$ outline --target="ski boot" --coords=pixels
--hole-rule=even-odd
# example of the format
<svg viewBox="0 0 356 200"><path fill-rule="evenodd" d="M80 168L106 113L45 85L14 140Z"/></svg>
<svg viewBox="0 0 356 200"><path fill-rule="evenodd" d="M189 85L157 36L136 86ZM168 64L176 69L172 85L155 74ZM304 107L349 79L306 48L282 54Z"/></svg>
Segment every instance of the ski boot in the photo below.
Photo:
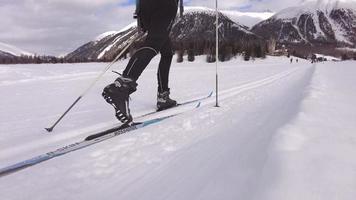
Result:
<svg viewBox="0 0 356 200"><path fill-rule="evenodd" d="M177 106L177 102L169 97L170 93L170 92L169 88L167 91L159 92L158 91L157 100L157 111L160 111Z"/></svg>
<svg viewBox="0 0 356 200"><path fill-rule="evenodd" d="M123 123L123 126L130 126L132 123L133 119L130 113L129 104L129 95L136 91L137 85L137 83L131 79L120 76L120 77L115 80L115 82L105 87L103 91L102 95L107 102L114 107L115 111L115 115L118 120Z"/></svg>

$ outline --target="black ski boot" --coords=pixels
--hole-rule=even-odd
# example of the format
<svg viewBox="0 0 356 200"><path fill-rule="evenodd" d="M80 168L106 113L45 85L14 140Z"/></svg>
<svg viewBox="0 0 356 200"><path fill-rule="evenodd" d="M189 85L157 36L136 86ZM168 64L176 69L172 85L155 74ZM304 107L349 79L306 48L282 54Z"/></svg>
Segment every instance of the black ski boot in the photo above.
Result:
<svg viewBox="0 0 356 200"><path fill-rule="evenodd" d="M130 113L129 104L129 95L136 91L137 85L137 83L131 79L130 78L126 78L121 76L115 80L115 82L105 87L102 94L105 100L115 108L115 115L119 121L123 123L123 126L128 126L132 124L133 119Z"/></svg>
<svg viewBox="0 0 356 200"><path fill-rule="evenodd" d="M170 96L170 91L169 89L166 91L162 92L158 92L157 99L157 111L161 111L169 108L177 106L177 102L174 100L170 99L169 94Z"/></svg>

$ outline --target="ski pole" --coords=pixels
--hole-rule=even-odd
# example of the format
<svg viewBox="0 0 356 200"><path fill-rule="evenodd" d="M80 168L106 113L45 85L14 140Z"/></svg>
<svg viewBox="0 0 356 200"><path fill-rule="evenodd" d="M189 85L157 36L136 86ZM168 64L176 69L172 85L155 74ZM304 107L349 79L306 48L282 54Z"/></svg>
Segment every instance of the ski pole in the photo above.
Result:
<svg viewBox="0 0 356 200"><path fill-rule="evenodd" d="M47 128L44 129L48 131L48 132L52 132L55 127L66 115L86 94L96 83L96 82L100 80L100 79L112 66L122 55L135 41L145 35L143 34L145 33L139 32L126 46L115 58L97 77L89 86L89 87L84 90L84 91L71 105L60 117L51 127Z"/></svg>
<svg viewBox="0 0 356 200"><path fill-rule="evenodd" d="M219 89L218 85L219 81L218 73L219 55L219 30L220 26L219 21L218 2L218 0L216 0L216 18L216 78L216 103L215 107L219 107Z"/></svg>

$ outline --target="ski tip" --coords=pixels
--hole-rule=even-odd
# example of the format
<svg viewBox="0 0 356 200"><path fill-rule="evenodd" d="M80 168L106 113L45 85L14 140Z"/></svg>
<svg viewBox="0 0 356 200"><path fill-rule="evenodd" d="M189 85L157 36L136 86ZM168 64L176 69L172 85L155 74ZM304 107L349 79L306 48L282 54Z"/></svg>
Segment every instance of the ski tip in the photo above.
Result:
<svg viewBox="0 0 356 200"><path fill-rule="evenodd" d="M212 96L214 92L212 90L208 96L209 97L211 97Z"/></svg>
<svg viewBox="0 0 356 200"><path fill-rule="evenodd" d="M85 138L84 141L89 141L94 139L98 137L91 136L89 136Z"/></svg>
<svg viewBox="0 0 356 200"><path fill-rule="evenodd" d="M53 128L46 128L44 129L48 132L52 132L53 130Z"/></svg>

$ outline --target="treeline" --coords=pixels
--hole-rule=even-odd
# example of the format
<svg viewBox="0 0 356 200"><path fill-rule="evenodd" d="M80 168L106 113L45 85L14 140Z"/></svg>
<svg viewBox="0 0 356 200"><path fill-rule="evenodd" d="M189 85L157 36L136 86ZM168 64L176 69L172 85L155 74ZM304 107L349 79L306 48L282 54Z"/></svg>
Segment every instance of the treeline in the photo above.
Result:
<svg viewBox="0 0 356 200"><path fill-rule="evenodd" d="M353 51L343 50L338 49L336 45L322 45L318 46L316 45L312 46L308 45L296 45L286 44L287 48L288 48L291 55L298 57L307 59L309 56L317 53L319 54L332 56L338 58L342 60L356 60L356 52Z"/></svg>
<svg viewBox="0 0 356 200"><path fill-rule="evenodd" d="M22 56L4 57L0 57L0 64L33 64L52 63L65 63L65 59L61 57L61 58L56 57L52 56L41 56L35 55L31 56L23 55Z"/></svg>
<svg viewBox="0 0 356 200"><path fill-rule="evenodd" d="M43 64L48 63L52 64L63 63L78 63L97 62L108 62L111 60L104 59L100 60L96 59L91 59L83 57L79 58L71 58L69 59L64 57L46 56L36 56L38 55L30 56L22 55L22 56L2 57L0 55L0 64Z"/></svg>
<svg viewBox="0 0 356 200"><path fill-rule="evenodd" d="M356 60L356 52L350 53L351 52L346 52L342 54L341 59L342 60Z"/></svg>
<svg viewBox="0 0 356 200"><path fill-rule="evenodd" d="M218 57L219 61L223 62L228 61L237 56L243 56L244 60L248 61L255 58L265 58L267 53L267 46L264 41L254 40L248 40L244 42L239 41L231 42L221 42L219 45L219 53ZM192 62L195 60L195 56L206 55L206 62L211 63L216 62L216 49L215 42L209 42L197 43L191 42L189 43L183 43L175 44L175 49L177 56L177 62L183 62L185 54L187 57L187 61Z"/></svg>

